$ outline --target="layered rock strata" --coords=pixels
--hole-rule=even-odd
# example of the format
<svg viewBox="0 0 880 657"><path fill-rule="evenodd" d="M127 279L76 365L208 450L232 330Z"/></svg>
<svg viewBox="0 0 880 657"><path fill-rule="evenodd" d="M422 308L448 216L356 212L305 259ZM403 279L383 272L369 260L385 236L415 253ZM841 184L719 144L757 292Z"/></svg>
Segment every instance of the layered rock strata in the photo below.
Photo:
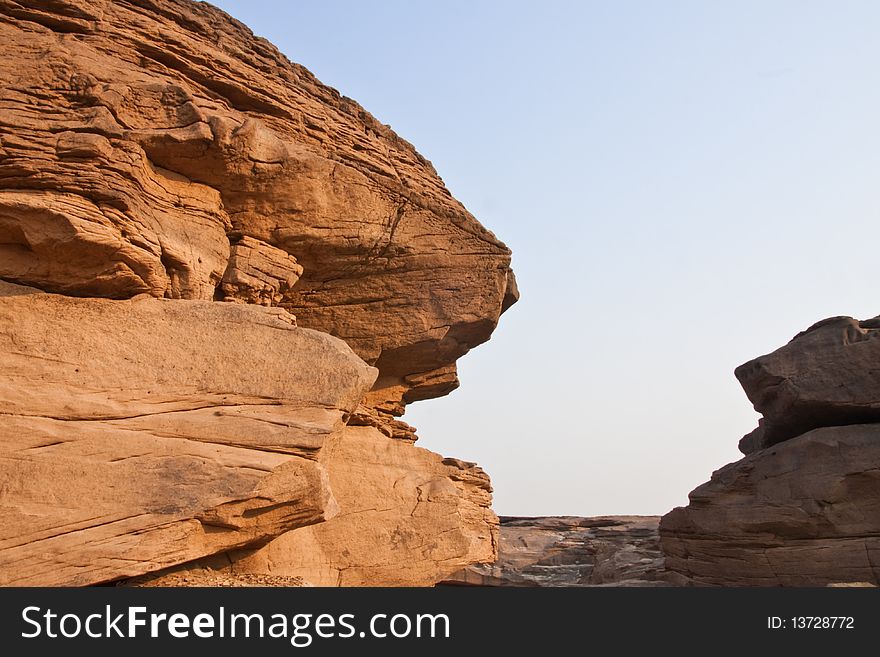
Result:
<svg viewBox="0 0 880 657"><path fill-rule="evenodd" d="M264 545L290 530L326 520L339 511L339 527L359 531L357 486L368 486L375 509L401 509L412 501L416 513L398 518L390 511L372 518L377 540L398 531L408 536L404 556L414 571L399 583L426 583L472 561L493 558L495 522L486 477L478 469L413 448L414 429L398 419L408 402L447 394L458 385L455 360L489 337L501 314L518 296L508 249L452 198L429 162L387 127L215 7L186 0L29 0L0 2L0 35L7 55L0 63L0 280L4 280L0 360L0 516L6 529L0 544L0 584L88 584L153 572L206 556ZM395 570L394 555L366 542L354 558L333 551L342 528L312 535L325 556L302 560L310 574L323 567L341 583L384 583ZM365 460L363 475L344 455ZM445 532L433 548L433 532Z"/></svg>
<svg viewBox="0 0 880 657"><path fill-rule="evenodd" d="M816 323L779 350L740 366L735 372L756 409L764 414L759 427L739 443L746 457L715 472L710 481L691 492L689 506L676 509L663 517L660 528L668 567L706 585L801 586L856 582L880 584L880 425L877 421L880 408L880 321L838 317Z"/></svg>
<svg viewBox="0 0 880 657"><path fill-rule="evenodd" d="M344 428L344 420L377 376L345 343L326 334L297 327L286 310L193 301L166 301L144 296L128 301L69 298L0 282L0 351L5 359L0 375L0 585L90 584L143 573L223 550L266 540L288 530L322 521L338 512L325 469L316 459L325 442Z"/></svg>
<svg viewBox="0 0 880 657"><path fill-rule="evenodd" d="M815 428L880 422L880 369L875 364L880 363L880 319L859 321L848 317L836 317L821 321L799 334L788 344L770 354L755 359L738 367L734 372L757 412L763 415L758 427L740 441L741 452L748 454L797 436Z"/></svg>
<svg viewBox="0 0 880 657"><path fill-rule="evenodd" d="M645 586L668 586L686 584L685 579L666 570L659 543L658 516L561 517L501 517L498 557L494 563L472 565L455 573L442 583L452 585L532 587Z"/></svg>
<svg viewBox="0 0 880 657"><path fill-rule="evenodd" d="M378 385L366 404L380 418L402 414L405 403L444 394L458 386L454 361L490 336L503 309L517 298L508 250L450 195L428 161L380 122L216 8L187 0L33 1L0 4L0 37L8 53L0 69L0 278L63 294L123 298L138 294L185 299L235 298L285 307L305 326L340 336L365 360L379 369Z"/></svg>
<svg viewBox="0 0 880 657"><path fill-rule="evenodd" d="M186 568L195 574L203 570L234 577L261 574L279 577L298 577L316 586L427 586L442 580L467 565L495 559L497 520L490 507L491 497L488 476L474 464L443 458L431 452L384 436L373 427L348 427L323 451L320 459L329 472L330 484L341 510L331 521L284 534L257 550L232 551ZM181 573L179 569L157 578L155 582L171 581Z"/></svg>

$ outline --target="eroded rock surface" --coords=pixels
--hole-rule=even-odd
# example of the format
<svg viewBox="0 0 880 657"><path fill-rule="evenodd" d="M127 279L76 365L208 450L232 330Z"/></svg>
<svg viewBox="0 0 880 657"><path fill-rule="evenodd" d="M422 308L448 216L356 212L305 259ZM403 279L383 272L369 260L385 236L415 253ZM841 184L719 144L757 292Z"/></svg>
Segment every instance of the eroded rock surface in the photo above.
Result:
<svg viewBox="0 0 880 657"><path fill-rule="evenodd" d="M759 427L739 443L746 457L715 472L710 481L691 492L689 506L675 509L662 518L660 530L668 567L702 584L762 586L800 586L852 583L880 584L880 400L880 321L838 317L819 322L776 351L740 366L735 373L756 409L764 414Z"/></svg>
<svg viewBox="0 0 880 657"><path fill-rule="evenodd" d="M0 37L8 54L0 68L0 278L68 295L126 298L142 293L181 299L228 298L282 306L297 316L301 325L340 336L381 373L368 405L383 416L402 414L404 403L448 393L458 385L454 360L488 338L502 312L517 296L508 249L477 222L448 192L428 161L353 101L328 88L239 23L210 5L183 0L95 1L64 0L0 4Z"/></svg>
<svg viewBox="0 0 880 657"><path fill-rule="evenodd" d="M759 427L742 439L740 449L746 454L767 447L819 427L865 423L880 422L880 368L875 365L880 362L880 319L860 321L847 317L837 317L821 321L799 334L788 344L772 353L755 359L738 367L735 373L756 411L763 414Z"/></svg>
<svg viewBox="0 0 880 657"><path fill-rule="evenodd" d="M453 199L428 161L353 101L324 85L232 18L208 4L179 0L27 0L0 3L0 35L6 56L0 62L0 282L0 418L0 584L85 584L125 578L268 542L266 553L295 559L283 533L329 519L341 508L340 521L310 539L321 555L294 555L301 570L329 573L322 583L374 582L429 583L468 563L495 557L488 479L478 468L413 448L414 429L397 418L409 402L446 394L458 385L455 360L488 338L502 314L518 297L508 249ZM361 545L346 555L329 546L334 537L361 529L359 504L370 497L376 510ZM241 581L264 577L257 565ZM399 536L392 551L382 540Z"/></svg>
<svg viewBox="0 0 880 657"><path fill-rule="evenodd" d="M68 298L0 282L0 351L4 358L0 384L0 585L90 584L143 573L234 547L267 540L289 529L325 520L337 511L324 467L317 460L323 444L344 428L344 419L375 379L375 371L360 360L342 340L297 326L285 310L206 302L160 300L145 296L128 301Z"/></svg>
<svg viewBox="0 0 880 657"><path fill-rule="evenodd" d="M859 582L880 583L880 424L820 428L753 454L714 473L711 480L691 493L688 507L675 509L662 519L663 543L669 567L707 584L761 586L816 586L834 583Z"/></svg>
<svg viewBox="0 0 880 657"><path fill-rule="evenodd" d="M532 587L631 586L666 586L685 583L685 579L666 570L659 543L658 516L560 517L501 517L498 557L494 563L472 565L455 573L443 583L464 585Z"/></svg>
<svg viewBox="0 0 880 657"><path fill-rule="evenodd" d="M232 240L229 261L217 294L224 301L231 301L269 306L277 305L296 283L303 270L294 257L283 250L245 236Z"/></svg>
<svg viewBox="0 0 880 657"><path fill-rule="evenodd" d="M317 586L430 586L466 565L494 560L497 536L497 519L491 508L491 489L488 478L478 466L455 459L445 459L434 453L388 437L372 427L347 427L319 457L329 473L330 484L340 508L338 515L322 524L286 533L256 551L237 551L193 565L193 573L207 568L227 574L297 577Z"/></svg>

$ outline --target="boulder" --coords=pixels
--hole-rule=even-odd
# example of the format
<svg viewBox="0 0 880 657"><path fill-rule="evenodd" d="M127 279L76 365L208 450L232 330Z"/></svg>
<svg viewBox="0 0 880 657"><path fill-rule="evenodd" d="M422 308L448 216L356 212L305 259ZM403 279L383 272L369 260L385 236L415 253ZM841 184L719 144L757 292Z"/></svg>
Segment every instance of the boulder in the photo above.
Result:
<svg viewBox="0 0 880 657"><path fill-rule="evenodd" d="M691 492L688 506L674 509L661 519L660 532L668 568L703 584L737 586L798 586L853 583L880 584L880 545L876 530L880 525L880 349L880 319L859 321L846 316L819 321L778 350L739 366L735 373L757 411L764 413L758 428L743 438L739 447L748 456L715 472L709 481Z"/></svg>
<svg viewBox="0 0 880 657"><path fill-rule="evenodd" d="M758 428L743 438L739 448L745 454L762 449L819 427L880 422L880 368L872 364L880 363L880 319L860 321L847 317L836 317L820 321L796 336L788 344L769 354L745 363L735 370L735 374L755 408L763 417Z"/></svg>

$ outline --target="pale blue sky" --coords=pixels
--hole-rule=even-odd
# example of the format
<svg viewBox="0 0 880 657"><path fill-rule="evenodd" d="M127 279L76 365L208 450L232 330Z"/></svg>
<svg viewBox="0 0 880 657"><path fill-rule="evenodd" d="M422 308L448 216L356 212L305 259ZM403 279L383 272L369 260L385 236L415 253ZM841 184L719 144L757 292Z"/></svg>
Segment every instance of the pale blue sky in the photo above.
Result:
<svg viewBox="0 0 880 657"><path fill-rule="evenodd" d="M876 269L880 239L880 3L869 1L561 1L223 0L215 3L396 130L433 163L452 193L512 248L523 300L505 315L493 339L459 361L462 387L449 397L411 405L404 419L419 427L422 447L479 462L493 477L497 512L509 515L663 514L719 467L739 457L735 443L756 424L756 415L732 375L735 365L780 346L812 322L838 313L864 317L880 314Z"/></svg>

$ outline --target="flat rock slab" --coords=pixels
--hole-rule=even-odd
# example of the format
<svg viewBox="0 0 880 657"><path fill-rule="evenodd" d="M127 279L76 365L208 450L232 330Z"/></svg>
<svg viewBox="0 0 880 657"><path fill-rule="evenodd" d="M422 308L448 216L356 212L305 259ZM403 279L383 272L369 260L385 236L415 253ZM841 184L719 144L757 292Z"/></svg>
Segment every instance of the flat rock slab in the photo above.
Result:
<svg viewBox="0 0 880 657"><path fill-rule="evenodd" d="M340 339L296 326L292 316L279 309L208 302L159 300L144 296L128 301L68 298L0 282L0 350L5 362L0 374L0 585L82 585L133 576L232 548L263 542L288 530L324 520L337 512L324 467L317 460L324 442L336 435L376 376Z"/></svg>

